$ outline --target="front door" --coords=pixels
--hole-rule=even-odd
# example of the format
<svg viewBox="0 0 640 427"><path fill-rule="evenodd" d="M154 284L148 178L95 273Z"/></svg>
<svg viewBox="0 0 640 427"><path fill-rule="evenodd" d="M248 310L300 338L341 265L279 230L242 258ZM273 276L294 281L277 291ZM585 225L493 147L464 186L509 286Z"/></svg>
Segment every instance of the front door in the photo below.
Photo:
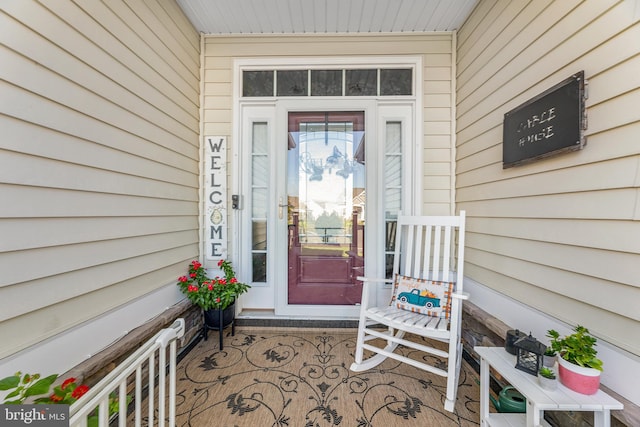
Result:
<svg viewBox="0 0 640 427"><path fill-rule="evenodd" d="M241 299L245 308L274 310L276 315L288 316L353 318L358 315L362 285L357 276L384 277L391 251L388 233L398 211L412 212L420 202L414 190L419 175L412 173L417 154L413 149L412 124L413 105L409 102L385 104L370 100L287 100L242 107L242 147L238 152L237 162L230 172L238 182L237 206L229 215L239 225L231 229L230 245L240 251L233 261L253 288ZM380 288L380 298L385 301L388 289Z"/></svg>
<svg viewBox="0 0 640 427"><path fill-rule="evenodd" d="M335 111L293 112L289 111L288 115L286 187L287 203L280 208L287 208L287 287L287 301L289 305L354 305L359 303L361 298L361 283L355 279L364 274L366 178L365 173L365 111Z"/></svg>

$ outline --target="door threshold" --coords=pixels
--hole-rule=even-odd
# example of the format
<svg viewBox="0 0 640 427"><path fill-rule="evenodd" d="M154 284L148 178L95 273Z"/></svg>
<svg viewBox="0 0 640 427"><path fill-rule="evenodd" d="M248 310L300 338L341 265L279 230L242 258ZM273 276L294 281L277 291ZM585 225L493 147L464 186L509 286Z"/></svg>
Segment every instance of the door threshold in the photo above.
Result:
<svg viewBox="0 0 640 427"><path fill-rule="evenodd" d="M281 327L318 328L358 328L358 318L349 319L341 318L316 318L289 316L277 316L273 310L244 310L236 316L235 322L237 326Z"/></svg>

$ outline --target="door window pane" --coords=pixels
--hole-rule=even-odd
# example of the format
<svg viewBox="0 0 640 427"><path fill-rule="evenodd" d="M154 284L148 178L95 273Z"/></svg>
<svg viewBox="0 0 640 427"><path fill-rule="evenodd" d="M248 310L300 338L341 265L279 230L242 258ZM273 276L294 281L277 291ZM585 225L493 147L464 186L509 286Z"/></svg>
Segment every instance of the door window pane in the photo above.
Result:
<svg viewBox="0 0 640 427"><path fill-rule="evenodd" d="M343 70L311 70L311 96L342 96L342 82Z"/></svg>
<svg viewBox="0 0 640 427"><path fill-rule="evenodd" d="M267 282L267 269L266 265L267 259L266 253L253 253L252 258L252 279L253 283L260 282Z"/></svg>
<svg viewBox="0 0 640 427"><path fill-rule="evenodd" d="M274 74L273 70L267 71L243 71L242 75L243 77L243 87L242 92L244 97L256 97L273 96Z"/></svg>
<svg viewBox="0 0 640 427"><path fill-rule="evenodd" d="M361 70L346 70L346 96L373 96L377 95L377 69L363 69Z"/></svg>
<svg viewBox="0 0 640 427"><path fill-rule="evenodd" d="M266 175L268 167L268 156L259 154L253 154L252 159L252 167L254 172L252 176L252 184L254 188L259 187L263 183L263 179Z"/></svg>
<svg viewBox="0 0 640 427"><path fill-rule="evenodd" d="M290 71L277 71L277 96L306 96L308 93L308 70L294 70Z"/></svg>
<svg viewBox="0 0 640 427"><path fill-rule="evenodd" d="M267 225L266 221L255 220L252 224L252 249L263 250L267 250Z"/></svg>
<svg viewBox="0 0 640 427"><path fill-rule="evenodd" d="M394 215L401 209L402 168L402 153L401 149L402 145L402 133L401 122L386 122L384 165L384 211Z"/></svg>
<svg viewBox="0 0 640 427"><path fill-rule="evenodd" d="M380 69L380 90L382 96L399 95L412 95L412 69Z"/></svg>
<svg viewBox="0 0 640 427"><path fill-rule="evenodd" d="M254 221L266 218L267 214L267 193L266 189L257 187L254 186L252 193L252 216L254 217Z"/></svg>

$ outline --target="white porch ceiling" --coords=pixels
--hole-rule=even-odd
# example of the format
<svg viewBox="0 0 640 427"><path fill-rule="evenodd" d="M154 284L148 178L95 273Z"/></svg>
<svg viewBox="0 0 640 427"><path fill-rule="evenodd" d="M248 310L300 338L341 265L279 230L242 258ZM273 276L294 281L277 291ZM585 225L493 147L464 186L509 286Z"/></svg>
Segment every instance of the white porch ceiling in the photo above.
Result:
<svg viewBox="0 0 640 427"><path fill-rule="evenodd" d="M451 31L458 29L474 8L479 0L176 0L197 30L204 33L221 35L232 34L315 34L338 33L385 33Z"/></svg>

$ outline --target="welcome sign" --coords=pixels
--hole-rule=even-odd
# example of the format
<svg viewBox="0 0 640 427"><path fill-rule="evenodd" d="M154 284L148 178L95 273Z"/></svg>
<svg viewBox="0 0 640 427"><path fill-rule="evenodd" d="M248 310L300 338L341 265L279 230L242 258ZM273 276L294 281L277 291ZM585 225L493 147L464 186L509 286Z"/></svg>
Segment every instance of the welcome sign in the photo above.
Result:
<svg viewBox="0 0 640 427"><path fill-rule="evenodd" d="M227 138L223 136L210 136L205 138L204 157L204 176L205 198L204 208L205 238L205 246L204 251L206 260L217 260L227 258L227 179L226 160Z"/></svg>

